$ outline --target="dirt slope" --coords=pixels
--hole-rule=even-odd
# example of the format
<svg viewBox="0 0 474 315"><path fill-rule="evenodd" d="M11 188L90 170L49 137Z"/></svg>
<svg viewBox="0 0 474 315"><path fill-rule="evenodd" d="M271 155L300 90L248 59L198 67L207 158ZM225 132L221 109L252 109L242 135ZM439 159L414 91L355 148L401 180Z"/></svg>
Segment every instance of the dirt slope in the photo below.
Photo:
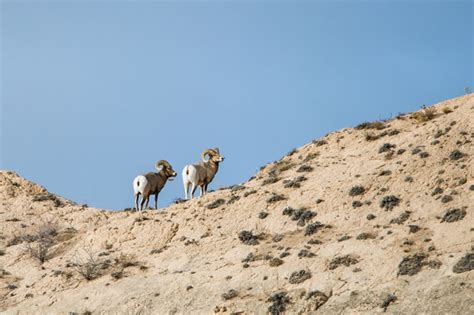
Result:
<svg viewBox="0 0 474 315"><path fill-rule="evenodd" d="M137 213L129 211L113 212L82 206L48 193L45 189L22 178L13 172L0 171L0 312L8 314L193 314L260 314L273 313L370 314L386 312L397 314L474 313L474 203L473 148L474 94L446 101L426 110L400 116L390 121L368 124L335 132L295 150L278 161L267 165L247 183L213 192L200 199L145 213L145 220L139 222Z"/></svg>

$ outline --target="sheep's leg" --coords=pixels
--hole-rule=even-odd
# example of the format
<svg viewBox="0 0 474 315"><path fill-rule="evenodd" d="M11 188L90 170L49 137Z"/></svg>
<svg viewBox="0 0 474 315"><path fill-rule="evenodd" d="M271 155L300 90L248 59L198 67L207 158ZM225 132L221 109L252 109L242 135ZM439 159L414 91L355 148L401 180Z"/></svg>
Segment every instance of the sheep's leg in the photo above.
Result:
<svg viewBox="0 0 474 315"><path fill-rule="evenodd" d="M208 189L209 182L208 184L207 182L204 186L204 192L207 193Z"/></svg>
<svg viewBox="0 0 474 315"><path fill-rule="evenodd" d="M145 211L146 209L147 211L149 204L149 198L150 200L149 195L146 199Z"/></svg>
<svg viewBox="0 0 474 315"><path fill-rule="evenodd" d="M185 193L185 199L188 200L188 195L189 187L190 183L188 182L184 182L184 186L183 184Z"/></svg>
<svg viewBox="0 0 474 315"><path fill-rule="evenodd" d="M139 211L139 194L138 192L135 196L135 210L138 211Z"/></svg>
<svg viewBox="0 0 474 315"><path fill-rule="evenodd" d="M206 186L202 185L200 187L200 196L202 197L205 193L204 187Z"/></svg>
<svg viewBox="0 0 474 315"><path fill-rule="evenodd" d="M143 196L142 194L142 200L140 206L140 214L142 209L143 210L145 202L146 202L148 198Z"/></svg>
<svg viewBox="0 0 474 315"><path fill-rule="evenodd" d="M157 210L157 204L158 198L158 194L155 194L155 210Z"/></svg>
<svg viewBox="0 0 474 315"><path fill-rule="evenodd" d="M196 186L193 182L192 184L191 193L191 199L195 198L194 197L194 194L196 190L197 186L197 184Z"/></svg>

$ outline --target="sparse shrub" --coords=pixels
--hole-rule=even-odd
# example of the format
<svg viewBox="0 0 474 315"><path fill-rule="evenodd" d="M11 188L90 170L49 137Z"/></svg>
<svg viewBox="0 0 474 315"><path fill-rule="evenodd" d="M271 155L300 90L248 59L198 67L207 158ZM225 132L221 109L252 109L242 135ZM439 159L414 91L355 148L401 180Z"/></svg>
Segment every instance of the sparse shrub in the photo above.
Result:
<svg viewBox="0 0 474 315"><path fill-rule="evenodd" d="M97 278L102 275L102 271L106 265L102 262L95 258L94 255L89 252L86 252L86 256L82 258L76 257L76 260L73 265L77 272L85 279L89 281L93 280Z"/></svg>
<svg viewBox="0 0 474 315"><path fill-rule="evenodd" d="M459 260L453 267L453 272L456 273L462 273L474 270L474 252L470 252L472 253L468 253Z"/></svg>
<svg viewBox="0 0 474 315"><path fill-rule="evenodd" d="M384 197L383 197L381 201L380 202L380 207L385 209L387 211L391 210L395 207L400 203L400 199L397 197L393 195L389 195Z"/></svg>
<svg viewBox="0 0 474 315"><path fill-rule="evenodd" d="M258 218L260 219L264 219L268 216L268 212L261 211L260 213L259 211Z"/></svg>
<svg viewBox="0 0 474 315"><path fill-rule="evenodd" d="M306 280L311 278L311 272L306 270L300 270L292 273L289 278L289 283L292 284L297 284L305 281Z"/></svg>
<svg viewBox="0 0 474 315"><path fill-rule="evenodd" d="M276 177L271 176L271 177L266 178L262 183L262 187L263 186L275 183L279 181L280 179Z"/></svg>
<svg viewBox="0 0 474 315"><path fill-rule="evenodd" d="M433 137L436 139L437 139L446 134L449 130L446 131L446 132L442 130L438 129L434 135Z"/></svg>
<svg viewBox="0 0 474 315"><path fill-rule="evenodd" d="M279 242L285 237L281 234L275 234L272 239L273 242Z"/></svg>
<svg viewBox="0 0 474 315"><path fill-rule="evenodd" d="M209 209L214 209L219 207L225 204L225 200L220 198L208 204L207 207Z"/></svg>
<svg viewBox="0 0 474 315"><path fill-rule="evenodd" d="M409 233L417 233L421 228L417 225L409 225Z"/></svg>
<svg viewBox="0 0 474 315"><path fill-rule="evenodd" d="M37 259L40 263L44 263L44 262L52 257L51 249L56 243L56 236L58 235L56 223L49 221L43 223L37 227L33 234L28 234L23 236L23 240L26 241L26 247L28 252L30 256Z"/></svg>
<svg viewBox="0 0 474 315"><path fill-rule="evenodd" d="M413 154L411 155L415 155L418 154L422 151L421 148L417 147L413 149L411 153Z"/></svg>
<svg viewBox="0 0 474 315"><path fill-rule="evenodd" d="M425 158L429 157L429 153L427 152L422 152L419 154L420 158Z"/></svg>
<svg viewBox="0 0 474 315"><path fill-rule="evenodd" d="M443 193L444 191L442 188L438 187L436 187L431 194L433 196Z"/></svg>
<svg viewBox="0 0 474 315"><path fill-rule="evenodd" d="M250 231L249 231L244 230L240 232L238 237L241 242L247 245L255 245L259 244L258 239L259 238Z"/></svg>
<svg viewBox="0 0 474 315"><path fill-rule="evenodd" d="M336 240L339 242L341 242L351 239L351 236L347 235L345 235Z"/></svg>
<svg viewBox="0 0 474 315"><path fill-rule="evenodd" d="M462 158L465 154L458 150L455 150L451 152L449 156L450 160L458 160Z"/></svg>
<svg viewBox="0 0 474 315"><path fill-rule="evenodd" d="M354 209L359 207L363 206L362 202L355 200L357 201L353 201L352 204L352 206Z"/></svg>
<svg viewBox="0 0 474 315"><path fill-rule="evenodd" d="M392 174L392 171L390 170L383 170L377 175L380 176L388 176Z"/></svg>
<svg viewBox="0 0 474 315"><path fill-rule="evenodd" d="M234 185L233 187L232 185L231 191L235 192L237 191L244 190L245 188L245 186L241 185Z"/></svg>
<svg viewBox="0 0 474 315"><path fill-rule="evenodd" d="M407 211L406 211L402 213L396 218L391 220L390 223L391 224L399 224L399 225L404 223L405 221L409 219L411 212Z"/></svg>
<svg viewBox="0 0 474 315"><path fill-rule="evenodd" d="M319 156L319 153L317 152L312 152L314 153L309 153L304 159L303 161L306 162L310 161L314 159Z"/></svg>
<svg viewBox="0 0 474 315"><path fill-rule="evenodd" d="M301 258L311 258L315 256L315 254L306 249L302 249L298 254L298 257Z"/></svg>
<svg viewBox="0 0 474 315"><path fill-rule="evenodd" d="M374 121L376 122L365 122L358 125L354 128L357 130L372 129L381 130L387 127L385 125L383 122L379 121Z"/></svg>
<svg viewBox="0 0 474 315"><path fill-rule="evenodd" d="M238 292L236 290L232 289L230 289L230 290L222 294L221 296L223 300L229 300L234 298L238 296Z"/></svg>
<svg viewBox="0 0 474 315"><path fill-rule="evenodd" d="M397 151L397 155L402 155L405 151L406 153L406 149L400 148L402 149L400 149Z"/></svg>
<svg viewBox="0 0 474 315"><path fill-rule="evenodd" d="M312 143L317 147L325 145L328 143L326 140L313 140Z"/></svg>
<svg viewBox="0 0 474 315"><path fill-rule="evenodd" d="M299 150L295 148L291 150L287 155L287 156L291 156L297 153L298 151Z"/></svg>
<svg viewBox="0 0 474 315"><path fill-rule="evenodd" d="M0 279L4 277L5 276L10 275L10 272L9 272L2 268L0 268Z"/></svg>
<svg viewBox="0 0 474 315"><path fill-rule="evenodd" d="M276 267L281 265L285 262L282 259L278 258L273 258L269 260L269 266L272 267Z"/></svg>
<svg viewBox="0 0 474 315"><path fill-rule="evenodd" d="M308 179L304 176L299 176L292 180L285 180L283 181L284 185L284 188L298 188L301 186L300 183L307 180Z"/></svg>
<svg viewBox="0 0 474 315"><path fill-rule="evenodd" d="M273 193L271 197L270 197L265 201L268 203L277 203L275 202L286 200L286 197L280 194L277 194Z"/></svg>
<svg viewBox="0 0 474 315"><path fill-rule="evenodd" d="M359 185L352 187L349 192L349 196L354 196L361 195L365 193L365 188L363 186Z"/></svg>
<svg viewBox="0 0 474 315"><path fill-rule="evenodd" d="M368 132L369 133L365 133L365 140L368 141L374 141L380 138L380 136L374 133Z"/></svg>
<svg viewBox="0 0 474 315"><path fill-rule="evenodd" d="M132 267L130 266L135 266L139 265L139 262L137 260L135 255L131 254L122 253L117 257L115 259L115 263L123 268Z"/></svg>
<svg viewBox="0 0 474 315"><path fill-rule="evenodd" d="M308 224L305 229L305 231L304 235L307 236L312 235L325 226L321 223L317 221L316 222Z"/></svg>
<svg viewBox="0 0 474 315"><path fill-rule="evenodd" d="M414 113L409 117L413 119L414 119L418 122L425 122L431 120L436 117L436 109L433 107L429 107L423 106L422 110Z"/></svg>
<svg viewBox="0 0 474 315"><path fill-rule="evenodd" d="M308 165L301 165L297 170L296 172L312 172L314 168L312 166Z"/></svg>
<svg viewBox="0 0 474 315"><path fill-rule="evenodd" d="M292 255L289 253L291 252L286 251L282 252L279 256L281 258L288 257L286 256Z"/></svg>
<svg viewBox="0 0 474 315"><path fill-rule="evenodd" d="M6 288L9 290L14 290L18 288L18 286L14 284L8 284Z"/></svg>
<svg viewBox="0 0 474 315"><path fill-rule="evenodd" d="M55 195L50 193L41 193L43 194L38 194L33 196L32 201L35 202L47 201L51 201L53 202L55 207L63 207L64 205L62 201Z"/></svg>
<svg viewBox="0 0 474 315"><path fill-rule="evenodd" d="M268 312L272 315L278 315L283 314L286 309L286 305L290 303L291 301L286 292L280 292L273 294L269 299L268 297L267 302L271 302L270 306L268 308Z"/></svg>
<svg viewBox="0 0 474 315"><path fill-rule="evenodd" d="M243 198L245 198L253 194L257 193L257 190L250 190L252 191L245 192L243 196L245 197Z"/></svg>
<svg viewBox="0 0 474 315"><path fill-rule="evenodd" d="M237 195L231 195L231 196L227 202L227 204L232 204L239 200L240 200L241 197Z"/></svg>
<svg viewBox="0 0 474 315"><path fill-rule="evenodd" d="M453 197L449 195L445 195L441 198L441 202L443 203L447 203L453 200Z"/></svg>
<svg viewBox="0 0 474 315"><path fill-rule="evenodd" d="M271 169L268 174L271 176L277 177L282 173L294 167L295 165L296 164L289 162L291 161L284 160L280 160L282 161L278 161L273 164Z"/></svg>
<svg viewBox="0 0 474 315"><path fill-rule="evenodd" d="M342 265L346 266L347 267L354 264L356 264L360 261L357 258L351 255L343 255L345 256L340 256L333 258L329 264L329 270L333 270L337 268Z"/></svg>
<svg viewBox="0 0 474 315"><path fill-rule="evenodd" d="M386 312L389 305L397 300L397 297L393 294L388 294L387 296L382 303L380 307L384 309L384 312Z"/></svg>
<svg viewBox="0 0 474 315"><path fill-rule="evenodd" d="M116 279L114 280L118 280L122 278L123 278L123 269L121 269L117 271L111 273L112 278Z"/></svg>
<svg viewBox="0 0 474 315"><path fill-rule="evenodd" d="M304 209L305 208L298 209L294 209L291 207L286 207L283 211L283 215L288 215L294 221L298 221L297 225L299 226L303 226L316 215L316 213L310 210Z"/></svg>
<svg viewBox="0 0 474 315"><path fill-rule="evenodd" d="M462 220L465 216L466 215L466 211L462 209L456 208L451 209L447 210L442 219L441 222L447 222L449 223L458 221Z"/></svg>
<svg viewBox="0 0 474 315"><path fill-rule="evenodd" d="M398 273L398 275L407 275L412 276L420 272L424 264L424 261L427 257L427 255L423 253L418 253L416 254L404 257L402 261L400 263L398 267L399 268Z"/></svg>
<svg viewBox="0 0 474 315"><path fill-rule="evenodd" d="M387 152L391 150L391 149L396 147L396 145L388 143L385 143L380 147L378 152L381 153Z"/></svg>
<svg viewBox="0 0 474 315"><path fill-rule="evenodd" d="M358 240L375 239L376 236L374 234L370 233L363 232L365 233L361 233L355 238Z"/></svg>
<svg viewBox="0 0 474 315"><path fill-rule="evenodd" d="M315 311L317 310L329 300L329 297L321 291L315 290L307 293L305 298L306 300L310 300L311 298L313 305L311 311Z"/></svg>
<svg viewBox="0 0 474 315"><path fill-rule="evenodd" d="M454 111L447 106L446 106L442 108L442 110L444 114L448 114Z"/></svg>
<svg viewBox="0 0 474 315"><path fill-rule="evenodd" d="M372 220L376 218L376 216L372 214L368 214L366 218L368 219L366 220Z"/></svg>

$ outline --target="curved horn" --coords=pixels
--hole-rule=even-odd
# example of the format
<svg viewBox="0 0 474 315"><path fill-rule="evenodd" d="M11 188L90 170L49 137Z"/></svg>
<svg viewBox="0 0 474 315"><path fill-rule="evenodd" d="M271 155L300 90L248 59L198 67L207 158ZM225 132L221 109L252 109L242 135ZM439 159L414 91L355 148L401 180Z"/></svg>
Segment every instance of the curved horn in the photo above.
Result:
<svg viewBox="0 0 474 315"><path fill-rule="evenodd" d="M165 160L160 160L156 162L155 166L158 171L160 171L164 168L171 168L171 165Z"/></svg>
<svg viewBox="0 0 474 315"><path fill-rule="evenodd" d="M202 160L205 162L209 161L209 159L207 160L205 159L206 155L210 155L209 156L215 153L216 152L212 149L207 149L203 151L201 155Z"/></svg>

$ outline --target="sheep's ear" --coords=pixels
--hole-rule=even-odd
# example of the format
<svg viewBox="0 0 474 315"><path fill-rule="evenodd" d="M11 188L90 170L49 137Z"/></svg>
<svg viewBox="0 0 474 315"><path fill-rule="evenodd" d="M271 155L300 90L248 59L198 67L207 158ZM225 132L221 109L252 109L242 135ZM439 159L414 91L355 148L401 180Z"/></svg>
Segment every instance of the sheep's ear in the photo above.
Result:
<svg viewBox="0 0 474 315"><path fill-rule="evenodd" d="M219 150L220 149L216 147L214 150L218 153L220 153Z"/></svg>

